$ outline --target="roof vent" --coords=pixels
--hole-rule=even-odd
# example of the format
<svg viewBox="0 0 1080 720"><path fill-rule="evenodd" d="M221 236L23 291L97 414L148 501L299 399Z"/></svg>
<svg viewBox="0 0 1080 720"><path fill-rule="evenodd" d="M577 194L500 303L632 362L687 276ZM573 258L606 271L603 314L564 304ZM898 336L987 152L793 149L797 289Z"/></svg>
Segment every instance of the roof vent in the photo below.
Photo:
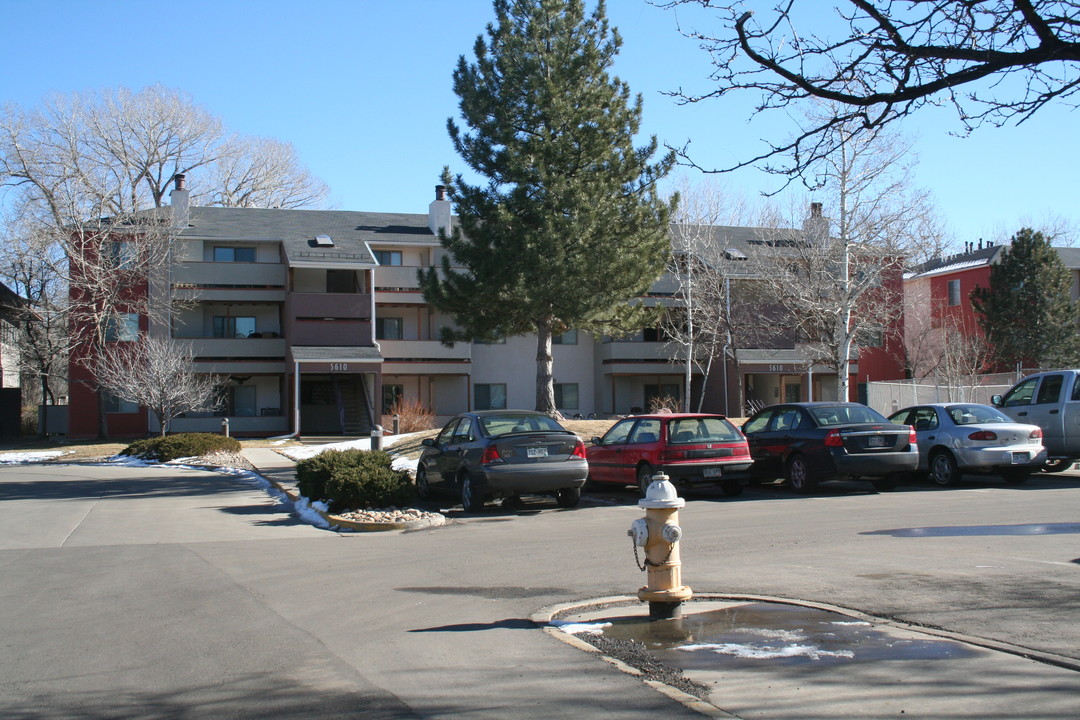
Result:
<svg viewBox="0 0 1080 720"><path fill-rule="evenodd" d="M321 234L315 236L315 242L316 246L323 247L333 247L334 243L333 239L329 235Z"/></svg>

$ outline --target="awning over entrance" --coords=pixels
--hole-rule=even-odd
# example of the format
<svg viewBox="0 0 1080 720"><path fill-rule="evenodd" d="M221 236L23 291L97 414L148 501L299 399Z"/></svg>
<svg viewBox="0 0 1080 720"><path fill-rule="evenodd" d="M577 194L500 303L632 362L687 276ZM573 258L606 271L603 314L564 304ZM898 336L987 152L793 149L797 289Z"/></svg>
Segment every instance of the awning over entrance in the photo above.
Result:
<svg viewBox="0 0 1080 720"><path fill-rule="evenodd" d="M290 348L292 362L311 363L340 363L377 364L383 362L383 358L378 348L369 346L294 346ZM343 369L334 369L338 371L346 371Z"/></svg>

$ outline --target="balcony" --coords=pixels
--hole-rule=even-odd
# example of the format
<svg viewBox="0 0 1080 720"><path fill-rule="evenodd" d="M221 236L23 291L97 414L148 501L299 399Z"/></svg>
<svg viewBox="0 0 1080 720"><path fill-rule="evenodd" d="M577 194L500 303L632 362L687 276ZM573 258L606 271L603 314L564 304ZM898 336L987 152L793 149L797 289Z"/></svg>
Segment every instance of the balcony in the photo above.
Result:
<svg viewBox="0 0 1080 720"><path fill-rule="evenodd" d="M200 287L213 286L263 288L272 288L283 289L286 284L286 266L276 263L186 262L173 266L172 281L175 286L190 285Z"/></svg>
<svg viewBox="0 0 1080 720"><path fill-rule="evenodd" d="M603 372L607 374L647 374L661 372L681 372L684 366L682 361L671 362L672 358L684 354L681 349L662 342L608 342L600 344L597 352Z"/></svg>
<svg viewBox="0 0 1080 720"><path fill-rule="evenodd" d="M372 298L371 294L356 293L288 293L286 311L290 318L327 318L371 321Z"/></svg>
<svg viewBox="0 0 1080 720"><path fill-rule="evenodd" d="M282 338L177 338L177 340L190 344L195 358L230 358L260 360L266 358L283 358L286 353L286 340Z"/></svg>
<svg viewBox="0 0 1080 720"><path fill-rule="evenodd" d="M452 347L446 347L441 342L433 340L378 340L384 360L383 374L412 375L427 375L467 373L471 363L472 343L457 343Z"/></svg>

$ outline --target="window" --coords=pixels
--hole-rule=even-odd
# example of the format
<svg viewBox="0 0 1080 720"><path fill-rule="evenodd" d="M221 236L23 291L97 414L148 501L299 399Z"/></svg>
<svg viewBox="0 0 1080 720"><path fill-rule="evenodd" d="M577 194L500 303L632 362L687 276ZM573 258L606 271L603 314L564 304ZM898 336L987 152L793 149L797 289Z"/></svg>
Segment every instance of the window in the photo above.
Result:
<svg viewBox="0 0 1080 720"><path fill-rule="evenodd" d="M483 345L506 345L506 337L499 337L494 339L478 339L474 340L474 344Z"/></svg>
<svg viewBox="0 0 1080 720"><path fill-rule="evenodd" d="M1044 377L1039 387L1035 402L1037 404L1057 403L1061 392L1064 376L1060 374L1048 375Z"/></svg>
<svg viewBox="0 0 1080 720"><path fill-rule="evenodd" d="M637 420L633 418L629 418L619 422L610 429L603 437L601 441L602 445L622 444L626 442L630 431Z"/></svg>
<svg viewBox="0 0 1080 720"><path fill-rule="evenodd" d="M556 335L552 337L552 345L578 345L577 329L571 329L560 335Z"/></svg>
<svg viewBox="0 0 1080 720"><path fill-rule="evenodd" d="M120 399L110 393L106 393L103 398L104 410L107 413L133 413L138 412L139 408L138 404L130 401Z"/></svg>
<svg viewBox="0 0 1080 720"><path fill-rule="evenodd" d="M219 247L213 248L213 258L214 262L247 262L251 263L255 262L255 247Z"/></svg>
<svg viewBox="0 0 1080 720"><path fill-rule="evenodd" d="M246 316L215 316L213 319L213 337L218 338L245 338L249 337L256 332L256 321L254 317Z"/></svg>
<svg viewBox="0 0 1080 720"><path fill-rule="evenodd" d="M450 442L455 443L465 443L470 442L476 439L472 419L467 417L462 417L454 431L452 436Z"/></svg>
<svg viewBox="0 0 1080 720"><path fill-rule="evenodd" d="M1007 407L1032 404L1031 403L1039 377L1026 379L1005 395L1002 402L1002 406Z"/></svg>
<svg viewBox="0 0 1080 720"><path fill-rule="evenodd" d="M579 408L578 387L578 383L555 383L554 388L555 404L557 408L575 410Z"/></svg>
<svg viewBox="0 0 1080 720"><path fill-rule="evenodd" d="M673 411L679 409L680 403L682 386L678 384L648 384L644 386L644 392L645 406L650 409L655 402L666 406ZM675 404L675 408L670 406Z"/></svg>
<svg viewBox="0 0 1080 720"><path fill-rule="evenodd" d="M404 392L403 385L397 384L383 384L382 389L383 413L388 414L392 412L394 408L398 405L403 398Z"/></svg>
<svg viewBox="0 0 1080 720"><path fill-rule="evenodd" d="M866 328L858 331L857 336L857 345L864 348L879 348L883 347L883 339L884 333L882 328Z"/></svg>
<svg viewBox="0 0 1080 720"><path fill-rule="evenodd" d="M252 417L257 414L256 407L256 386L252 385L242 385L238 386L230 387L229 408L229 415L239 417Z"/></svg>
<svg viewBox="0 0 1080 720"><path fill-rule="evenodd" d="M958 279L948 280L948 306L957 306L961 304L961 299L960 280Z"/></svg>
<svg viewBox="0 0 1080 720"><path fill-rule="evenodd" d="M398 266L402 266L402 255L401 251L375 250L374 255L380 265Z"/></svg>
<svg viewBox="0 0 1080 720"><path fill-rule="evenodd" d="M499 409L506 409L506 384L478 384L474 386L474 405L476 410Z"/></svg>
<svg viewBox="0 0 1080 720"><path fill-rule="evenodd" d="M392 317L386 317L384 318L376 318L376 339L383 340L399 340L403 339L402 323L402 318Z"/></svg>
<svg viewBox="0 0 1080 720"><path fill-rule="evenodd" d="M108 319L106 323L105 334L105 338L106 342L124 342L137 341L139 332L139 315L132 313L118 313L117 315Z"/></svg>
<svg viewBox="0 0 1080 720"><path fill-rule="evenodd" d="M327 270L326 281L327 293L353 293L357 292L356 274L353 270L332 270Z"/></svg>
<svg viewBox="0 0 1080 720"><path fill-rule="evenodd" d="M647 419L640 421L633 431L628 441L631 444L656 442L659 438L660 430L660 421L655 419Z"/></svg>
<svg viewBox="0 0 1080 720"><path fill-rule="evenodd" d="M109 259L111 267L119 269L130 269L134 267L137 259L137 247L135 243L128 241L114 241L111 243Z"/></svg>

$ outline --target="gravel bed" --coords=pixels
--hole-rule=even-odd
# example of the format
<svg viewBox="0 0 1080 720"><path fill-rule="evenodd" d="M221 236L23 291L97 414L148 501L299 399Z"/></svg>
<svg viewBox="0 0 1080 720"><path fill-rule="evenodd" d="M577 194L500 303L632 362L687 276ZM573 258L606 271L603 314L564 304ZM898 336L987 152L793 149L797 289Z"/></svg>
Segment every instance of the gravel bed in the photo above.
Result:
<svg viewBox="0 0 1080 720"><path fill-rule="evenodd" d="M414 508L405 508L389 507L391 508L358 510L336 513L336 516L349 521L364 523L388 523L411 522L421 520L427 520L437 524L445 522L445 518L442 514L429 512Z"/></svg>
<svg viewBox="0 0 1080 720"><path fill-rule="evenodd" d="M709 694L709 688L685 677L682 670L664 665L651 654L644 643L634 640L625 640L608 637L602 634L581 633L575 636L581 640L595 647L603 653L641 671L646 679L658 681L706 701Z"/></svg>

